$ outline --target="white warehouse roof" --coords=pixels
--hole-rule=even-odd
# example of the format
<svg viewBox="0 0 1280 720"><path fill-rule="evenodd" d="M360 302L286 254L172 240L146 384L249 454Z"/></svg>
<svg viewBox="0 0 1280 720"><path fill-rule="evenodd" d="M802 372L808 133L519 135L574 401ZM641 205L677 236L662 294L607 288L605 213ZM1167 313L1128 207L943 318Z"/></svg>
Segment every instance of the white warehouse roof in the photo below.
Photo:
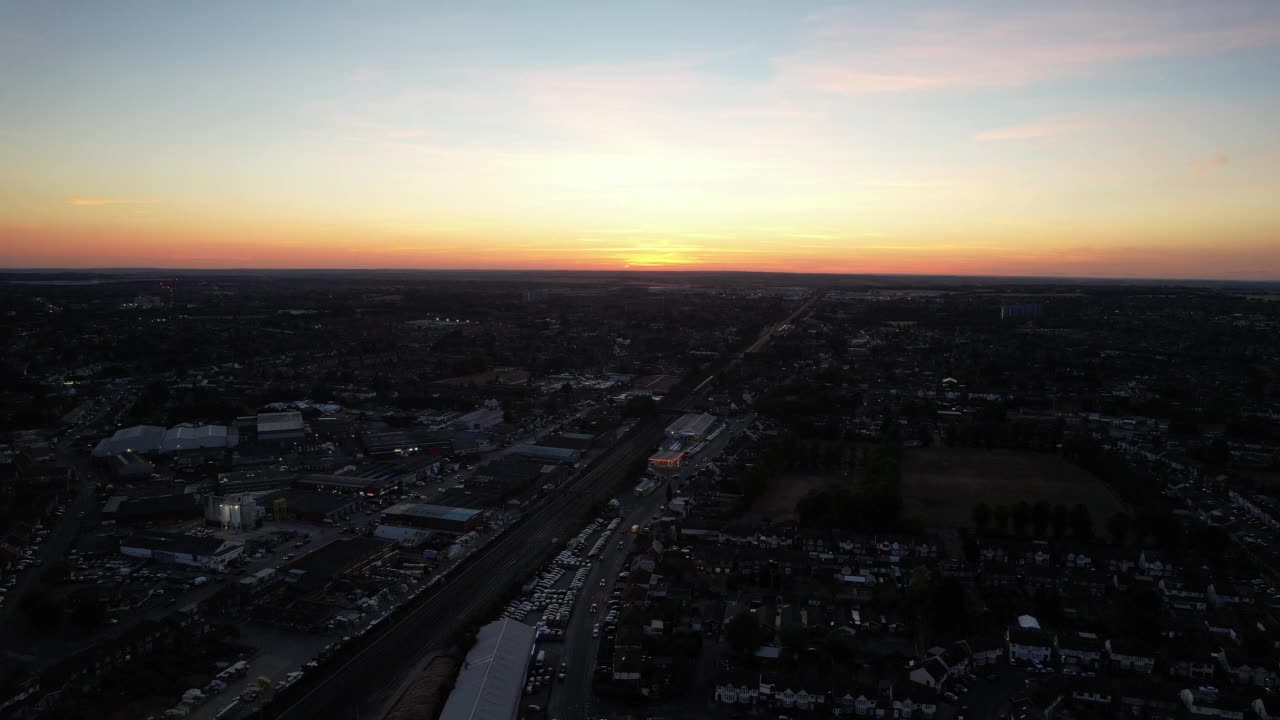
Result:
<svg viewBox="0 0 1280 720"><path fill-rule="evenodd" d="M677 419L667 427L666 432L668 436L701 436L707 433L716 420L715 416L703 413L699 414L686 414Z"/></svg>
<svg viewBox="0 0 1280 720"><path fill-rule="evenodd" d="M301 413L297 411L285 411L287 412L261 413L257 415L257 429L260 434L299 431L303 430L304 425Z"/></svg>
<svg viewBox="0 0 1280 720"><path fill-rule="evenodd" d="M523 692L526 670L535 641L535 630L530 625L507 619L483 626L477 635L476 643L469 652L440 716L440 720L509 720L517 715Z"/></svg>
<svg viewBox="0 0 1280 720"><path fill-rule="evenodd" d="M92 454L96 457L108 457L127 452L143 454L151 454L160 450L166 432L164 427L145 425L139 425L117 430L112 437L101 440L95 447Z"/></svg>
<svg viewBox="0 0 1280 720"><path fill-rule="evenodd" d="M189 450L234 447L238 444L238 433L233 427L229 430L226 426L214 425L193 426L189 425L180 425L170 429L165 433L161 446L161 452L166 454Z"/></svg>

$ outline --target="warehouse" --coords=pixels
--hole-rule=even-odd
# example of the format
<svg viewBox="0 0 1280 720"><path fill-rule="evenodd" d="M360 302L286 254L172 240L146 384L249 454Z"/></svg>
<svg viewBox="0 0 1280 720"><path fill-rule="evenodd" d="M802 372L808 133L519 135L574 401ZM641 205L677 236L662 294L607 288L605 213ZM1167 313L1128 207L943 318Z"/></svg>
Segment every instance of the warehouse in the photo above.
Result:
<svg viewBox="0 0 1280 720"><path fill-rule="evenodd" d="M288 411L272 413L261 413L256 416L256 440L261 443L280 442L294 442L302 440L305 436L305 427L301 413L297 411Z"/></svg>
<svg viewBox="0 0 1280 720"><path fill-rule="evenodd" d="M401 503L388 508L381 514L384 524L464 533L479 528L484 511L478 509L411 503Z"/></svg>
<svg viewBox="0 0 1280 720"><path fill-rule="evenodd" d="M147 480L151 477L154 471L153 465L139 455L132 452L126 452L110 457L109 468L112 475L116 480L124 482L135 482Z"/></svg>
<svg viewBox="0 0 1280 720"><path fill-rule="evenodd" d="M239 436L235 428L219 425L203 425L199 426L184 424L166 430L159 452L166 455L183 455L202 454L217 455L229 448L238 446Z"/></svg>
<svg viewBox="0 0 1280 720"><path fill-rule="evenodd" d="M437 433L404 431L386 431L363 433L361 440L366 454L370 457L399 457L413 455L448 456L452 454L452 446L448 439L441 439Z"/></svg>
<svg viewBox="0 0 1280 720"><path fill-rule="evenodd" d="M269 493L258 498L257 502L276 520L294 520L311 523L336 523L349 518L357 512L362 504L358 494L343 494L327 493L297 489L287 489Z"/></svg>
<svg viewBox="0 0 1280 720"><path fill-rule="evenodd" d="M393 525L380 524L375 529L373 535L375 537L393 541L404 547L417 547L425 543L433 534L431 530Z"/></svg>
<svg viewBox="0 0 1280 720"><path fill-rule="evenodd" d="M117 430L112 437L101 440L94 448L92 455L97 458L107 458L128 452L146 455L158 454L166 432L164 427L145 425L138 425Z"/></svg>
<svg viewBox="0 0 1280 720"><path fill-rule="evenodd" d="M342 475L312 474L304 477L298 481L298 486L316 491L359 494L369 498L384 495L400 484L392 478L371 478Z"/></svg>
<svg viewBox="0 0 1280 720"><path fill-rule="evenodd" d="M196 517L200 514L195 495L178 493L136 498L128 498L124 496L113 496L108 499L103 508L103 520L113 520L122 525L146 522L159 523L178 522Z"/></svg>
<svg viewBox="0 0 1280 720"><path fill-rule="evenodd" d="M704 440L713 427L717 417L703 413L699 414L687 414L680 417L666 428L666 436L670 439L685 442L695 442Z"/></svg>
<svg viewBox="0 0 1280 720"><path fill-rule="evenodd" d="M535 628L507 618L484 626L477 632L475 645L469 650L440 716L440 720L509 720L519 715L526 671L535 644Z"/></svg>
<svg viewBox="0 0 1280 720"><path fill-rule="evenodd" d="M209 537L201 537L155 532L137 533L121 540L120 552L127 556L154 560L160 562L212 569L223 569L232 560L242 555L244 547L241 542Z"/></svg>
<svg viewBox="0 0 1280 720"><path fill-rule="evenodd" d="M456 429L468 431L489 431L495 426L504 422L504 412L500 407L490 406L466 414L454 421L453 425Z"/></svg>
<svg viewBox="0 0 1280 720"><path fill-rule="evenodd" d="M574 464L580 459L581 453L577 450L569 448L547 447L549 446L520 444L512 446L510 454L563 464Z"/></svg>
<svg viewBox="0 0 1280 720"><path fill-rule="evenodd" d="M369 537L355 537L333 541L300 557L283 567L287 581L303 592L315 592L325 589L334 580L351 573L357 572L373 563L386 558L396 550L396 544L384 539Z"/></svg>
<svg viewBox="0 0 1280 720"><path fill-rule="evenodd" d="M541 446L548 447L572 449L583 453L592 448L596 435L577 433L560 433L544 439L539 443Z"/></svg>

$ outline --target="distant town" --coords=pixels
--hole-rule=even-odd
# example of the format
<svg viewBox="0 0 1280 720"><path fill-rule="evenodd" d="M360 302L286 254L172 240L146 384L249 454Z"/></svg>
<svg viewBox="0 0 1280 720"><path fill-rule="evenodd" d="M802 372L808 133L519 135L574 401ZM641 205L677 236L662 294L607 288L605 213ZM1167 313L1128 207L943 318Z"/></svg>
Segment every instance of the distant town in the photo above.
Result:
<svg viewBox="0 0 1280 720"><path fill-rule="evenodd" d="M1280 704L1280 288L1268 284L722 273L132 271L0 273L5 347L0 392L0 717L129 719L644 720L703 718L942 720L1146 717L1266 720Z"/></svg>

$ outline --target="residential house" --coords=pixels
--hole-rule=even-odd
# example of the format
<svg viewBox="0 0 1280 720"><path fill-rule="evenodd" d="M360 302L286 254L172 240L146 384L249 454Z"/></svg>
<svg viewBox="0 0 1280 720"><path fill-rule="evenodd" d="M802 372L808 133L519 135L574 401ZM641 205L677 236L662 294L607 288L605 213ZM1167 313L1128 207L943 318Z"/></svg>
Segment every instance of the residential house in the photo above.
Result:
<svg viewBox="0 0 1280 720"><path fill-rule="evenodd" d="M1055 635L1051 632L1036 628L1009 627L1006 634L1008 657L1011 664L1026 663L1045 665L1051 661L1053 651L1057 643Z"/></svg>
<svg viewBox="0 0 1280 720"><path fill-rule="evenodd" d="M1059 637L1058 651L1063 663L1072 666L1092 669L1097 667L1101 664L1105 647L1103 642L1096 634L1083 632L1065 634Z"/></svg>
<svg viewBox="0 0 1280 720"><path fill-rule="evenodd" d="M1111 664L1118 669L1145 674L1153 673L1155 662L1155 654L1145 646L1131 641L1120 639L1107 639L1105 644Z"/></svg>

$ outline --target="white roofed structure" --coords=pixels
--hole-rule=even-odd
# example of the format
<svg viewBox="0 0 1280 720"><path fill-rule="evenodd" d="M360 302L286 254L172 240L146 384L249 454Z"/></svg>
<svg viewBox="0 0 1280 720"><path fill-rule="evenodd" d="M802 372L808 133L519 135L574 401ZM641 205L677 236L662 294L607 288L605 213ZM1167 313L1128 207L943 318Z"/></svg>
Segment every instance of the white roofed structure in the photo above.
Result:
<svg viewBox="0 0 1280 720"><path fill-rule="evenodd" d="M715 423L716 417L709 414L701 413L699 414L686 414L677 419L666 428L666 434L668 438L684 440L703 439Z"/></svg>
<svg viewBox="0 0 1280 720"><path fill-rule="evenodd" d="M204 425L200 426L180 425L169 429L165 434L159 451L164 454L172 454L189 451L235 447L238 443L238 433L234 428L218 425Z"/></svg>
<svg viewBox="0 0 1280 720"><path fill-rule="evenodd" d="M518 716L527 669L535 640L534 627L513 620L505 619L485 626L479 630L475 644L468 653L450 694L440 715L440 720L508 720Z"/></svg>
<svg viewBox="0 0 1280 720"><path fill-rule="evenodd" d="M94 457L110 457L130 452L140 454L154 454L160 451L166 431L164 427L145 425L139 425L117 430L112 437L101 440L95 447L92 453Z"/></svg>

